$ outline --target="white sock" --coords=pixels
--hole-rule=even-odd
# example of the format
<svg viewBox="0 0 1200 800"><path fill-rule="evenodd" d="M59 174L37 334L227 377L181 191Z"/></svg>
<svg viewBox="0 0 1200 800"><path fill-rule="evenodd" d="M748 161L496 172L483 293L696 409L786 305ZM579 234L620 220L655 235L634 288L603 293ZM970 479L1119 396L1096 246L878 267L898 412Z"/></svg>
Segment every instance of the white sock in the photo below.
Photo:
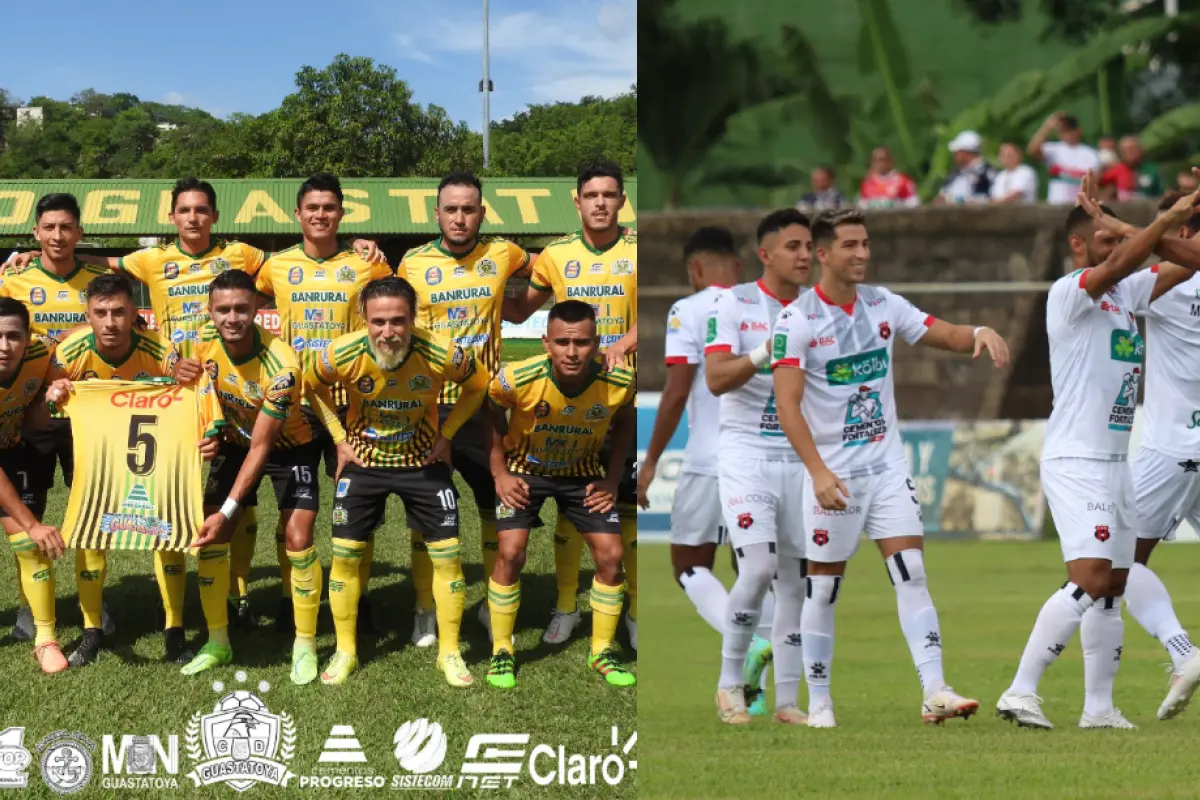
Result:
<svg viewBox="0 0 1200 800"><path fill-rule="evenodd" d="M761 608L761 615L756 635L769 641L773 639L773 630L776 611L776 596L773 588L765 594ZM769 680L770 668L763 670L760 680L760 690L766 691ZM805 586L801 580L801 594ZM797 626L799 611L797 608Z"/></svg>
<svg viewBox="0 0 1200 800"><path fill-rule="evenodd" d="M802 614L807 586L805 576L805 562L801 559L779 556L778 561L778 572L775 584L775 591L777 598L772 635L772 641L775 688L775 707L779 709L789 706L798 706L799 686L805 675L805 666L802 646Z"/></svg>
<svg viewBox="0 0 1200 800"><path fill-rule="evenodd" d="M738 561L738 577L728 596L723 626L722 665L718 688L739 687L743 686L743 664L760 617L763 600L774 578L776 567L775 544L764 543L735 548Z"/></svg>
<svg viewBox="0 0 1200 800"><path fill-rule="evenodd" d="M1099 600L1084 613L1080 631L1084 662L1085 694L1084 713L1095 716L1104 716L1113 710L1113 686L1120 662L1124 630L1120 598L1107 597Z"/></svg>
<svg viewBox="0 0 1200 800"><path fill-rule="evenodd" d="M909 548L890 557L885 562L896 591L898 614L902 631L908 644L913 661L920 677L924 697L945 687L942 661L942 647L937 613L928 591L922 551Z"/></svg>
<svg viewBox="0 0 1200 800"><path fill-rule="evenodd" d="M1062 588L1051 595L1040 611L1020 661L1016 675L1007 693L1024 694L1035 694L1041 678L1047 668L1056 660L1079 628L1084 612L1094 603L1093 599L1073 583L1067 582Z"/></svg>
<svg viewBox="0 0 1200 800"><path fill-rule="evenodd" d="M719 634L723 631L728 593L721 581L714 576L710 570L704 567L692 567L679 574L678 581L702 618Z"/></svg>
<svg viewBox="0 0 1200 800"><path fill-rule="evenodd" d="M801 615L801 626L803 641L802 653L809 696L809 712L813 713L822 706L831 704L830 683L834 644L834 608L843 578L835 576L811 576L807 577L807 592Z"/></svg>
<svg viewBox="0 0 1200 800"><path fill-rule="evenodd" d="M1149 634L1160 641L1166 648L1176 670L1191 656L1194 648L1186 631L1182 628L1176 615L1167 589L1159 577L1146 566L1135 563L1129 572L1124 599L1132 616Z"/></svg>

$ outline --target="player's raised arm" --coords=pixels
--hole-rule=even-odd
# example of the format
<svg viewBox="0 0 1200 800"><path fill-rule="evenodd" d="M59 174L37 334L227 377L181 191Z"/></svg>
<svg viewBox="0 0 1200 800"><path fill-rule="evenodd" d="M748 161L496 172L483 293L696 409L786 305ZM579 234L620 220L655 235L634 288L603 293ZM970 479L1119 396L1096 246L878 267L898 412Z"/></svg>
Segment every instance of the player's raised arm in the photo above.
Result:
<svg viewBox="0 0 1200 800"><path fill-rule="evenodd" d="M738 327L739 316L737 299L733 292L725 291L720 294L709 311L706 330L705 357L706 382L710 391L718 396L742 386L767 365L770 359L770 336L748 354L734 352L739 342Z"/></svg>

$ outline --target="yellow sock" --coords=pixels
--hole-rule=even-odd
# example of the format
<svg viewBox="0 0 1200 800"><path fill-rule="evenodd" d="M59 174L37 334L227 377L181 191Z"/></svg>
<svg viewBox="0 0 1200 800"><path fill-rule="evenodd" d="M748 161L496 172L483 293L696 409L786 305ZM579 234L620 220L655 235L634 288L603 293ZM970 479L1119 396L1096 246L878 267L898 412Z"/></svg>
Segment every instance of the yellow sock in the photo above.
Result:
<svg viewBox="0 0 1200 800"><path fill-rule="evenodd" d="M416 599L416 606L418 611L426 611L431 610L435 607L433 586L434 580L434 567L431 560L427 545L422 534L410 528L409 533L411 538L412 576Z"/></svg>
<svg viewBox="0 0 1200 800"><path fill-rule="evenodd" d="M360 562L360 578L361 594L365 595L369 581L373 560L375 545L373 534L367 541Z"/></svg>
<svg viewBox="0 0 1200 800"><path fill-rule="evenodd" d="M55 640L55 585L52 561L43 554L25 531L8 535L8 540L17 562L21 596L31 608L36 629L35 646Z"/></svg>
<svg viewBox="0 0 1200 800"><path fill-rule="evenodd" d="M428 556L432 562L433 578L432 592L434 597L439 639L439 655L443 656L460 651L459 636L465 601L465 583L460 556L460 540L455 537L428 543Z"/></svg>
<svg viewBox="0 0 1200 800"><path fill-rule="evenodd" d="M84 628L102 628L102 610L103 588L107 573L107 553L103 550L76 549L76 567L77 591L82 614Z"/></svg>
<svg viewBox="0 0 1200 800"><path fill-rule="evenodd" d="M316 636L317 620L322 590L322 570L315 546L311 546L303 550L287 552L291 567L292 576L291 580L296 632L297 637L312 639Z"/></svg>
<svg viewBox="0 0 1200 800"><path fill-rule="evenodd" d="M334 538L332 544L332 561L329 577L330 605L336 629L337 650L352 655L356 655L356 635L357 607L361 591L360 562L367 543L348 539Z"/></svg>
<svg viewBox="0 0 1200 800"><path fill-rule="evenodd" d="M585 543L582 537L564 515L559 514L554 538L555 546L554 553L557 590L557 600L556 607L559 612L570 613L576 610L579 585L579 575Z"/></svg>
<svg viewBox="0 0 1200 800"><path fill-rule="evenodd" d="M231 544L205 546L197 553L198 563L197 570L200 596L210 640L227 646L228 607L226 601L230 588L230 568L229 564Z"/></svg>
<svg viewBox="0 0 1200 800"><path fill-rule="evenodd" d="M623 549L623 565L626 578L626 593L629 598L629 617L636 622L637 616L637 524L636 515L628 516L622 513L620 524Z"/></svg>
<svg viewBox="0 0 1200 800"><path fill-rule="evenodd" d="M248 584L253 557L255 552L258 527L256 507L247 507L243 511L238 521L230 542L230 558L229 563L231 576L230 585L231 597L244 598L248 596Z"/></svg>
<svg viewBox="0 0 1200 800"><path fill-rule="evenodd" d="M283 525L282 517L277 525L275 536L277 562L280 570L282 595L286 599L292 599L291 575L291 565L287 555L286 542Z"/></svg>
<svg viewBox="0 0 1200 800"><path fill-rule="evenodd" d="M481 511L480 525L481 531L481 552L485 586L490 581L497 557L499 545L495 517L488 517Z"/></svg>
<svg viewBox="0 0 1200 800"><path fill-rule="evenodd" d="M154 569L165 612L164 628L183 627L183 612L186 581L186 554L178 551L154 551Z"/></svg>
<svg viewBox="0 0 1200 800"><path fill-rule="evenodd" d="M501 585L489 579L488 588L488 604L492 626L493 642L493 656L502 651L511 651L513 633L515 629L515 622L520 602L520 580L510 586Z"/></svg>
<svg viewBox="0 0 1200 800"><path fill-rule="evenodd" d="M590 595L593 621L592 646L592 654L597 655L610 647L615 636L623 606L624 594L624 584L609 587L598 580L593 579Z"/></svg>
<svg viewBox="0 0 1200 800"><path fill-rule="evenodd" d="M22 608L30 605L22 583L19 579L17 582L17 597L18 607ZM21 561L14 551L15 570L17 575L21 575ZM10 541L12 536L21 534L11 534Z"/></svg>

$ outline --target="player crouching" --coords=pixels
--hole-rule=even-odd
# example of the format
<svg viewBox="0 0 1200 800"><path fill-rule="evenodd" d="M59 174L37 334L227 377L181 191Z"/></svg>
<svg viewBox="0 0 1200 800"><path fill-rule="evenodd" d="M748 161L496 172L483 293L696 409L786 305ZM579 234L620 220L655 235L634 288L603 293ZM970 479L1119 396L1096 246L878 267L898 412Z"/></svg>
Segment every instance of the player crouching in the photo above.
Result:
<svg viewBox="0 0 1200 800"><path fill-rule="evenodd" d="M591 549L596 567L591 592L593 631L589 665L613 685L633 686L637 679L618 662L613 645L624 599L621 530L615 502L629 444L635 429L633 372L617 367L608 372L600 359L595 310L587 303L571 300L556 304L549 312L547 335L542 338L548 354L504 366L489 385L492 404L488 418L491 468L497 491L498 556L488 590L494 649L487 678L492 687L513 688L516 684L512 639L520 598L519 576L525 561L529 531L546 500L554 497L559 509L575 526ZM599 453L610 423L614 431L607 465L601 466Z"/></svg>
<svg viewBox="0 0 1200 800"><path fill-rule="evenodd" d="M320 413L338 451L338 475L333 513L330 603L336 628L337 651L320 676L324 684L343 684L357 667L356 626L362 583L360 564L369 539L382 522L388 497L393 493L402 499L411 526L423 535L434 569L433 590L439 645L437 665L451 686L469 687L474 680L459 652L459 634L465 599L465 579L461 568L457 495L449 466L452 437L481 405L490 375L478 371L472 354L415 326L418 308L415 290L407 280L391 277L370 281L361 293L361 312L367 329L335 338L314 362L309 380ZM437 399L446 381L461 385L461 395L440 431ZM344 428L334 410L331 388L343 384L349 397L349 410Z"/></svg>

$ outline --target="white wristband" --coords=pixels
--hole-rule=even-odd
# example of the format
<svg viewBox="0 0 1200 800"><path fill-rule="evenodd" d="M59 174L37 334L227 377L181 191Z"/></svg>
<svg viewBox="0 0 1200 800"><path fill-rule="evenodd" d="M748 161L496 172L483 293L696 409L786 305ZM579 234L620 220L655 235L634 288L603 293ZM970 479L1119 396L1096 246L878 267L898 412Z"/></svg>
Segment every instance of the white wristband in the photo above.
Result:
<svg viewBox="0 0 1200 800"><path fill-rule="evenodd" d="M228 519L232 519L233 514L235 514L239 507L239 503L229 496L224 502L219 511L223 515Z"/></svg>
<svg viewBox="0 0 1200 800"><path fill-rule="evenodd" d="M771 341L769 337L747 355L754 366L760 368L770 360L770 353Z"/></svg>
<svg viewBox="0 0 1200 800"><path fill-rule="evenodd" d="M974 329L973 338L977 339L980 332L985 329L985 326L979 326Z"/></svg>

